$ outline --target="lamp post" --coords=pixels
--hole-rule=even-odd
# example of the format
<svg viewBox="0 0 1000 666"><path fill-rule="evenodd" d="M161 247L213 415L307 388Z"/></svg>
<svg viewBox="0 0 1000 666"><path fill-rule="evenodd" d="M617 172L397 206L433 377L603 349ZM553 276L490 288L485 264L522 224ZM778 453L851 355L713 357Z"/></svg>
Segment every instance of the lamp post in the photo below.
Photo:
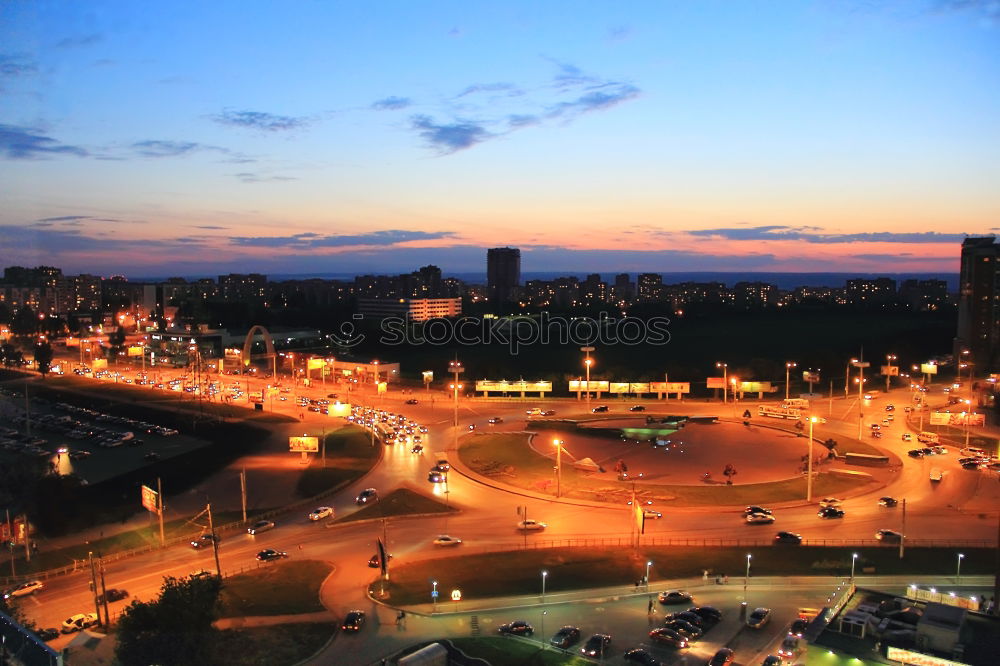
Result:
<svg viewBox="0 0 1000 666"><path fill-rule="evenodd" d="M746 560L746 567L744 583L744 603L748 604L747 589L748 581L750 570L750 566L752 555L747 553Z"/></svg>
<svg viewBox="0 0 1000 666"><path fill-rule="evenodd" d="M886 392L888 393L890 389L890 380L892 373L893 363L897 358L897 356L893 354L888 354L886 357L889 371L886 375Z"/></svg>
<svg viewBox="0 0 1000 666"><path fill-rule="evenodd" d="M845 373L845 387L844 394L845 400L848 396L849 391L850 373L850 369L852 365L858 362L858 359L853 358L848 361Z"/></svg>
<svg viewBox="0 0 1000 666"><path fill-rule="evenodd" d="M809 424L809 430L807 450L808 459L807 462L807 492L806 501L811 503L813 479L813 473L812 469L813 463L813 431L814 425L817 420L816 416L811 416L808 418Z"/></svg>
<svg viewBox="0 0 1000 666"><path fill-rule="evenodd" d="M789 384L790 378L790 369L797 366L797 363L793 362L786 362L785 367L786 367L785 398L786 400L789 399L790 388Z"/></svg>
<svg viewBox="0 0 1000 666"><path fill-rule="evenodd" d="M962 561L964 558L964 553L958 553L957 556L956 580L956 584L960 584L961 567Z"/></svg>
<svg viewBox="0 0 1000 666"><path fill-rule="evenodd" d="M870 366L870 363L859 359L852 364L859 369L858 386L858 402L859 410L858 433L857 439L861 440L863 433L863 422L864 418L863 411L863 395L864 373L864 369Z"/></svg>
<svg viewBox="0 0 1000 666"><path fill-rule="evenodd" d="M966 409L963 413L964 421L964 445L965 449L968 449L970 436L969 425L971 414L971 400L962 400L966 405Z"/></svg>
<svg viewBox="0 0 1000 666"><path fill-rule="evenodd" d="M553 443L556 448L557 456L556 475L557 487L556 498L560 497L561 491L561 460L562 440L554 438Z"/></svg>
<svg viewBox="0 0 1000 666"><path fill-rule="evenodd" d="M652 563L651 561L647 561L645 571L645 576L644 580L647 594L649 593L650 585L649 574Z"/></svg>
<svg viewBox="0 0 1000 666"><path fill-rule="evenodd" d="M437 609L437 603L438 593L437 589L438 581L432 581L432 597L433 609L435 613Z"/></svg>
<svg viewBox="0 0 1000 666"><path fill-rule="evenodd" d="M586 408L589 413L590 410L590 370L594 360L590 357L590 353L595 350L593 346L584 346L579 349L586 354L584 361L586 377Z"/></svg>
<svg viewBox="0 0 1000 666"><path fill-rule="evenodd" d="M548 573L547 570L542 570L541 573L542 586L541 590L541 601L543 605L545 602L545 593L546 581Z"/></svg>
<svg viewBox="0 0 1000 666"><path fill-rule="evenodd" d="M855 570L856 562L859 556L856 552L852 554L851 570L851 574L850 578L852 582L855 577Z"/></svg>
<svg viewBox="0 0 1000 666"><path fill-rule="evenodd" d="M461 387L458 380L461 373L464 372L464 368L461 362L456 359L449 362L449 372L453 374L453 380L452 387L454 391L454 420L453 424L456 428L458 425L458 392Z"/></svg>
<svg viewBox="0 0 1000 666"><path fill-rule="evenodd" d="M724 374L724 380L723 385L724 395L723 393L724 404L728 403L727 402L728 378L727 365L726 363L717 362L716 367L722 369Z"/></svg>

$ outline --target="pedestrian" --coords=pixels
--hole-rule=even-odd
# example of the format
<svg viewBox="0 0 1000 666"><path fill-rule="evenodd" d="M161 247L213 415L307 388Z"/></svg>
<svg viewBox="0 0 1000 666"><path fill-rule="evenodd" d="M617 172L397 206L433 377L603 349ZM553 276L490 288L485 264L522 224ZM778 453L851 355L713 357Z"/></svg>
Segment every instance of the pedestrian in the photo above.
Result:
<svg viewBox="0 0 1000 666"><path fill-rule="evenodd" d="M703 570L703 582L707 582L709 573L707 569Z"/></svg>
<svg viewBox="0 0 1000 666"><path fill-rule="evenodd" d="M637 591L640 585L640 581L636 580L634 584L634 587Z"/></svg>
<svg viewBox="0 0 1000 666"><path fill-rule="evenodd" d="M717 574L715 578L715 581L717 585L718 585L722 584L721 575L722 574Z"/></svg>
<svg viewBox="0 0 1000 666"><path fill-rule="evenodd" d="M729 584L730 580L728 575L724 575L724 582L725 584Z"/></svg>
<svg viewBox="0 0 1000 666"><path fill-rule="evenodd" d="M653 612L653 601L651 597L648 601L647 612L647 614L652 614Z"/></svg>

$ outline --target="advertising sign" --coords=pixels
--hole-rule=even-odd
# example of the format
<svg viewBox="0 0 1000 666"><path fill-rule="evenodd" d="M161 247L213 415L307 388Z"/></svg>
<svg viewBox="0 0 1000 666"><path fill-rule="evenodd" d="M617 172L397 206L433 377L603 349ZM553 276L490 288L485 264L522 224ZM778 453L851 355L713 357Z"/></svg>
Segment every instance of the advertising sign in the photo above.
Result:
<svg viewBox="0 0 1000 666"><path fill-rule="evenodd" d="M920 666L966 666L961 662L957 662L942 658L897 647L889 646L887 649L887 657L889 661Z"/></svg>
<svg viewBox="0 0 1000 666"><path fill-rule="evenodd" d="M955 413L951 412L932 412L930 415L930 425L939 425L962 426L968 425L981 427L985 425L985 415L978 413L959 412Z"/></svg>
<svg viewBox="0 0 1000 666"><path fill-rule="evenodd" d="M324 367L326 363L325 359L319 358L311 358L307 360L307 371L310 370L322 368Z"/></svg>
<svg viewBox="0 0 1000 666"><path fill-rule="evenodd" d="M649 383L630 383L630 387L629 392L635 394L650 393L650 387Z"/></svg>
<svg viewBox="0 0 1000 666"><path fill-rule="evenodd" d="M387 382L379 382L377 386L377 393L379 394L383 394L387 392Z"/></svg>
<svg viewBox="0 0 1000 666"><path fill-rule="evenodd" d="M144 347L140 345L136 345L134 346L129 346L127 349L127 357L140 357L143 355Z"/></svg>
<svg viewBox="0 0 1000 666"><path fill-rule="evenodd" d="M884 376L899 376L899 366L883 365L881 368L881 374Z"/></svg>
<svg viewBox="0 0 1000 666"><path fill-rule="evenodd" d="M107 368L107 359L92 359L91 366L93 370L101 370Z"/></svg>
<svg viewBox="0 0 1000 666"><path fill-rule="evenodd" d="M821 381L819 372L803 371L802 376L803 381L807 383L817 383Z"/></svg>
<svg viewBox="0 0 1000 666"><path fill-rule="evenodd" d="M423 371L422 374L424 384L429 384L433 382L434 376L433 371Z"/></svg>
<svg viewBox="0 0 1000 666"><path fill-rule="evenodd" d="M289 448L290 452L312 452L314 453L319 451L319 438L314 436L302 436L300 437L289 437Z"/></svg>
<svg viewBox="0 0 1000 666"><path fill-rule="evenodd" d="M141 488L141 502L143 507L149 511L157 514L159 509L158 500L158 493L150 487L143 485Z"/></svg>
<svg viewBox="0 0 1000 666"><path fill-rule="evenodd" d="M329 416L342 417L346 417L350 415L352 410L351 404L336 402L328 406L327 412Z"/></svg>
<svg viewBox="0 0 1000 666"><path fill-rule="evenodd" d="M921 373L926 374L933 375L937 375L937 365L933 363L922 363L921 366Z"/></svg>
<svg viewBox="0 0 1000 666"><path fill-rule="evenodd" d="M649 392L682 393L690 393L690 382L651 382L649 385Z"/></svg>
<svg viewBox="0 0 1000 666"><path fill-rule="evenodd" d="M707 377L707 388L712 389L722 389L726 388L726 383L724 377Z"/></svg>
<svg viewBox="0 0 1000 666"><path fill-rule="evenodd" d="M518 381L500 381L476 380L476 391L507 392L534 391L551 391L552 383L543 381L531 382L522 380Z"/></svg>
<svg viewBox="0 0 1000 666"><path fill-rule="evenodd" d="M599 381L593 380L588 383L587 381L571 380L569 383L569 391L584 391L588 390L609 392L609 381Z"/></svg>
<svg viewBox="0 0 1000 666"><path fill-rule="evenodd" d="M771 382L745 381L739 383L739 390L746 393L772 392L773 390Z"/></svg>
<svg viewBox="0 0 1000 666"><path fill-rule="evenodd" d="M629 392L629 383L615 382L611 382L609 385L609 392L613 394L624 394Z"/></svg>

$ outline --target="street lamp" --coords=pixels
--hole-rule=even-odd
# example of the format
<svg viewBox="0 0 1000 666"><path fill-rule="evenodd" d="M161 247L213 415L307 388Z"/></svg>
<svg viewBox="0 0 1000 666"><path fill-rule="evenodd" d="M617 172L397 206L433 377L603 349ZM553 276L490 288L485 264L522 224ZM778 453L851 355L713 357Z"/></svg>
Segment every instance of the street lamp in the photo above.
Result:
<svg viewBox="0 0 1000 666"><path fill-rule="evenodd" d="M458 392L461 387L458 380L459 376L465 370L461 362L456 359L449 362L449 372L453 374L453 382L452 387L454 391L454 421L453 426L458 427Z"/></svg>
<svg viewBox="0 0 1000 666"><path fill-rule="evenodd" d="M750 572L751 554L747 554L746 559L746 567L744 583L744 603L748 603L747 593L747 589L749 574Z"/></svg>
<svg viewBox="0 0 1000 666"><path fill-rule="evenodd" d="M960 585L960 580L961 564L964 557L964 553L957 553L956 583Z"/></svg>
<svg viewBox="0 0 1000 666"><path fill-rule="evenodd" d="M785 398L786 400L789 399L789 393L790 385L789 387L790 375L790 369L797 366L797 363L793 362L786 362L785 367L786 367Z"/></svg>
<svg viewBox="0 0 1000 666"><path fill-rule="evenodd" d="M724 377L723 387L724 393L723 397L725 405L727 402L728 378L727 364L725 363L717 362L715 367L723 369Z"/></svg>
<svg viewBox="0 0 1000 666"><path fill-rule="evenodd" d="M859 556L856 552L852 554L851 571L851 581L853 581L855 577L855 568L856 562Z"/></svg>
<svg viewBox="0 0 1000 666"><path fill-rule="evenodd" d="M888 393L890 389L890 380L892 373L893 365L893 361L897 360L897 356L893 354L887 354L886 358L889 370L886 375L886 392Z"/></svg>
<svg viewBox="0 0 1000 666"><path fill-rule="evenodd" d="M811 502L813 479L813 473L812 469L813 465L813 431L814 425L818 420L816 416L811 416L808 418L809 424L809 430L807 452L808 457L807 464L807 502Z"/></svg>
<svg viewBox="0 0 1000 666"><path fill-rule="evenodd" d="M969 425L971 414L971 400L962 400L966 405L966 409L963 413L964 421L965 433L964 442L965 449L968 449L970 436Z"/></svg>
<svg viewBox="0 0 1000 666"><path fill-rule="evenodd" d="M584 346L579 349L586 354L584 361L586 376L586 408L589 413L590 409L590 370L594 360L590 357L590 352L594 351L594 346Z"/></svg>
<svg viewBox="0 0 1000 666"><path fill-rule="evenodd" d="M850 375L850 369L852 365L858 362L858 358L851 358L848 363L846 368L845 375L845 387L844 394L845 400L848 396L849 391Z"/></svg>
<svg viewBox="0 0 1000 666"><path fill-rule="evenodd" d="M556 476L557 484L556 498L560 497L561 491L561 460L562 440L554 438L553 443L556 448L557 454Z"/></svg>
<svg viewBox="0 0 1000 666"><path fill-rule="evenodd" d="M545 591L546 581L548 573L547 570L542 570L541 572L542 582L542 586L541 601L544 605L545 599Z"/></svg>
<svg viewBox="0 0 1000 666"><path fill-rule="evenodd" d="M438 593L437 589L438 581L432 581L432 598L434 613L437 609L437 603Z"/></svg>
<svg viewBox="0 0 1000 666"><path fill-rule="evenodd" d="M649 574L650 568L652 564L652 561L647 561L646 565L645 574L645 583L647 595L649 592L650 585Z"/></svg>

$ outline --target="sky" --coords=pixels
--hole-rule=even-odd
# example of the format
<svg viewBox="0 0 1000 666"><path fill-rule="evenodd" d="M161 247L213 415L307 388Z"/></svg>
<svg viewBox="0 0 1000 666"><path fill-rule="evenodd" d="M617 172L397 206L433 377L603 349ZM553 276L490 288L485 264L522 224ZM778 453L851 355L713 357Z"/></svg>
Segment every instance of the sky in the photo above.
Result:
<svg viewBox="0 0 1000 666"><path fill-rule="evenodd" d="M69 274L167 276L229 273L398 273L433 262L447 272L485 271L486 247L519 246L523 271L954 272L964 235L992 234L1000 223L1000 0L593 1L193 2L39 2L0 0L0 265L56 265Z"/></svg>

